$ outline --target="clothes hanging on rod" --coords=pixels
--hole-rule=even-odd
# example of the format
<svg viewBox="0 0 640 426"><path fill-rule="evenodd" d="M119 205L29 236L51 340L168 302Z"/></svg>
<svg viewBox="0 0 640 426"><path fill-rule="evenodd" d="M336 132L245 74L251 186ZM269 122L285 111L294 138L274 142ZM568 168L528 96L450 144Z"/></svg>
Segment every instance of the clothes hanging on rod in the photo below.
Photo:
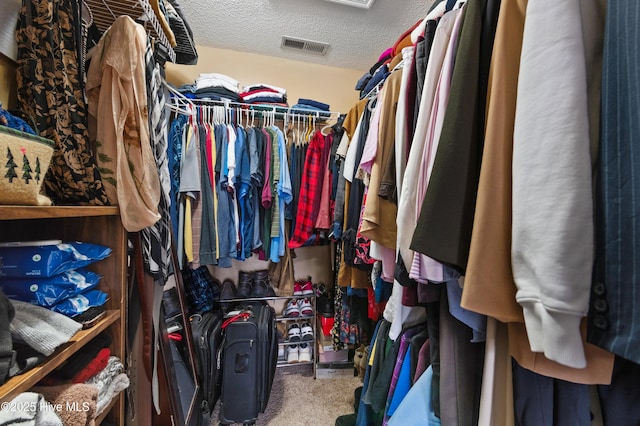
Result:
<svg viewBox="0 0 640 426"><path fill-rule="evenodd" d="M157 168L149 137L149 126L147 114L148 106L144 56L147 44L147 36L142 27L127 16L120 16L108 31L109 37L103 36L97 46L99 54L92 59L87 75L87 94L89 101L89 111L97 123L94 137L98 142L98 160L107 195L112 204L119 205L123 226L130 232L135 232L155 224L161 218L158 209L160 197L160 185ZM111 66L123 62L113 59L121 57L120 43L132 44L127 62L137 64L137 67L123 67ZM107 90L115 82L121 90ZM115 117L115 120L109 120L105 117Z"/></svg>
<svg viewBox="0 0 640 426"><path fill-rule="evenodd" d="M613 327L633 310L631 298L617 297L629 287L615 284L614 275L629 265L627 252L610 249L593 270L593 231L615 234L616 226L606 223L604 209L594 211L604 222L593 221L590 203L594 186L603 185L617 198L634 190L614 179L594 183L599 124L598 111L604 117L613 110L627 112L626 100L599 102L598 83L606 2L595 2L582 11L576 4L545 8L531 2L526 10L514 7L515 3L481 0L450 3L425 21L420 37L402 51L404 64L402 79L392 71L383 81L378 100L382 105L399 79L402 87L418 87L417 81L403 83L405 76L415 79L419 55L422 80L419 95L398 96L394 124L410 131L396 131L393 151L397 185L396 252L389 260L371 248L370 256L395 267L391 276L393 291L380 322L389 321L386 338L401 344L404 329L426 315L429 335L417 354L393 359L397 366L416 362L431 363L433 375L417 390L422 398L429 388L428 415L444 424L515 424L539 421L531 413L549 418L569 418L582 423L590 421L598 405L614 419L622 404L631 409L632 399L610 397L628 384L619 376L622 368L637 379L637 364L628 362L634 352L634 337L629 328ZM358 411L358 424L403 424L414 420L415 405L396 419L391 408L398 389L390 385L384 406L380 399L365 397ZM385 235L374 235L366 224L369 202L385 192L371 184L377 171L363 159L346 170L349 174L359 167L372 175L353 175L367 185L358 229L384 248ZM394 125L377 123L369 108L358 108L361 122L349 144L356 144L362 128L377 128L375 158L387 158L384 131ZM630 140L616 131L606 153L616 159ZM604 44L604 54L628 35L612 24L612 39ZM355 290L352 272L336 279L343 290ZM600 166L613 176L620 176L621 162L607 161ZM551 16L563 37L561 43L546 32ZM543 399L529 391L532 380L547 390ZM627 5L612 9L611 22L632 8ZM619 225L634 215L631 209L616 212ZM621 55L606 63L605 69L619 71ZM597 384L598 397L589 399L589 385ZM545 48L544 68L534 53ZM421 376L411 374L410 394ZM555 79L571 82L558 92ZM613 290L618 304L606 303ZM612 79L603 79L604 87L613 88ZM563 68L562 77L547 70ZM585 48L574 51L568 47L576 43ZM492 317L487 331L484 314ZM349 145L355 159L359 151Z"/></svg>
<svg viewBox="0 0 640 426"><path fill-rule="evenodd" d="M315 117L290 113L288 109L277 111L276 107L247 109L245 104L187 99L174 94L172 103L180 111L171 125L169 154L172 189L171 199L178 208L172 209L179 250L184 266L195 267L205 264L231 268L233 259L242 261L257 253L260 259L278 262L288 244L284 231L286 220L295 221L294 185L299 192L301 187L299 180L294 184L291 177L303 172L306 158L308 154L306 146L312 141L328 141L327 146L331 147L331 134L326 136L316 129ZM303 190L295 195L300 199L304 198L318 207L317 211L329 211L330 200L328 194L323 200L320 192L311 194ZM309 222L308 240L303 241L304 245L313 245L327 242L326 233L316 235L315 220ZM323 175L318 178L318 185L324 189L325 180ZM328 156L325 152L322 170L327 169ZM325 193L331 188L328 184Z"/></svg>
<svg viewBox="0 0 640 426"><path fill-rule="evenodd" d="M80 26L80 14L77 2L61 1L51 1L48 8L42 8L39 1L24 1L21 9L16 33L18 53L16 78L18 109L35 119L37 130L40 135L56 142L49 170L45 176L43 187L47 195L58 205L105 205L109 204L92 149L88 143L88 133L89 123L86 102L82 84L85 77L78 72L83 69L79 64L79 42L75 35Z"/></svg>

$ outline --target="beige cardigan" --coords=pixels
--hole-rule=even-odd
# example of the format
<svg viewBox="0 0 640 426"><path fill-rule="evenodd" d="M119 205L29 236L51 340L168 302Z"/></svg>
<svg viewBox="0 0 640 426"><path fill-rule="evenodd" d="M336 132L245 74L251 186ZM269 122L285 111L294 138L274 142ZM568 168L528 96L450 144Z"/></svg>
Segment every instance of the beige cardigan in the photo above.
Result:
<svg viewBox="0 0 640 426"><path fill-rule="evenodd" d="M95 47L88 73L86 88L90 116L97 121L96 137L97 161L109 200L112 204L120 206L122 222L127 231L134 232L150 226L159 220L158 206L161 191L157 167L150 143L144 56L147 42L144 28L127 16L117 18Z"/></svg>

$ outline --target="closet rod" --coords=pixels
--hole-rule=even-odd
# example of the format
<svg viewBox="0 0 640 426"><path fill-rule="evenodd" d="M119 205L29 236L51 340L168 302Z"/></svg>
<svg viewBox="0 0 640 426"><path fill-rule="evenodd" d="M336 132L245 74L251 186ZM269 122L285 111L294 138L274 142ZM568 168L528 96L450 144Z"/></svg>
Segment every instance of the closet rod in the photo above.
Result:
<svg viewBox="0 0 640 426"><path fill-rule="evenodd" d="M258 112L273 112L283 114L306 116L310 116L320 120L336 119L340 116L341 112L333 112L329 111L325 112L321 111L314 111L274 105L244 103L232 101L205 99L194 99L188 99L196 105L201 104L211 104L228 107L229 106L243 108Z"/></svg>
<svg viewBox="0 0 640 426"><path fill-rule="evenodd" d="M383 86L386 79L384 79L378 83L364 96L360 99L368 98L372 98L376 96L377 96Z"/></svg>

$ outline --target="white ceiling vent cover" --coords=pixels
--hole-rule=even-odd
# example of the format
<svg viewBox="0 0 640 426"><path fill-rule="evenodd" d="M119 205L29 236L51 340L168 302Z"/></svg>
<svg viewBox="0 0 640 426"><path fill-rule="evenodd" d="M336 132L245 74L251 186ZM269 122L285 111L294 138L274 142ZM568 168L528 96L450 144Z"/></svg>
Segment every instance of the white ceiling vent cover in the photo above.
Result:
<svg viewBox="0 0 640 426"><path fill-rule="evenodd" d="M290 37L288 36L283 36L282 38L281 47L289 49L304 51L318 55L324 55L328 52L329 44L327 43L314 41Z"/></svg>
<svg viewBox="0 0 640 426"><path fill-rule="evenodd" d="M369 9L371 7L375 0L324 0L327 1L342 4L354 7L363 8Z"/></svg>

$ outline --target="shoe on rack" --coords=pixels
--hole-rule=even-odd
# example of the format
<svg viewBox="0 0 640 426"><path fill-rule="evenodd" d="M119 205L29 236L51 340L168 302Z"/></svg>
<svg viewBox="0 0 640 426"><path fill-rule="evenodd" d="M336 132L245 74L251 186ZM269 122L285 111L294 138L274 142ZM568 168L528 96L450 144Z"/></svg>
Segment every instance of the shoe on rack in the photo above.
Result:
<svg viewBox="0 0 640 426"><path fill-rule="evenodd" d="M300 281L295 281L294 284L294 288L293 295L296 296L301 296L302 294L302 285Z"/></svg>
<svg viewBox="0 0 640 426"><path fill-rule="evenodd" d="M278 359L285 359L285 345L283 344L279 344L278 349Z"/></svg>
<svg viewBox="0 0 640 426"><path fill-rule="evenodd" d="M312 350L310 344L304 343L303 343L299 345L298 358L298 362L310 362L312 358Z"/></svg>
<svg viewBox="0 0 640 426"><path fill-rule="evenodd" d="M306 296L314 294L313 285L309 276L308 279L302 283L301 290L301 295L306 295Z"/></svg>
<svg viewBox="0 0 640 426"><path fill-rule="evenodd" d="M287 304L284 311L284 317L291 318L299 317L301 314L300 309L296 300L291 299Z"/></svg>
<svg viewBox="0 0 640 426"><path fill-rule="evenodd" d="M313 309L311 305L310 301L308 298L306 298L298 300L298 304L300 315L305 316L312 316L313 314Z"/></svg>
<svg viewBox="0 0 640 426"><path fill-rule="evenodd" d="M298 363L299 361L299 350L298 345L288 345L287 350L287 361L289 364Z"/></svg>
<svg viewBox="0 0 640 426"><path fill-rule="evenodd" d="M239 274L237 296L237 298L244 299L251 297L251 294L253 289L254 273L245 271L240 271Z"/></svg>
<svg viewBox="0 0 640 426"><path fill-rule="evenodd" d="M269 290L270 286L270 281L268 273L268 270L261 270L253 273L253 286L249 296L252 298L257 298L268 297Z"/></svg>
<svg viewBox="0 0 640 426"><path fill-rule="evenodd" d="M294 322L295 323L290 324L287 335L288 337L288 341L291 342L299 342L301 339L301 330L300 325Z"/></svg>
<svg viewBox="0 0 640 426"><path fill-rule="evenodd" d="M313 329L310 323L306 322L300 327L301 331L301 337L303 341L312 341L314 337L313 334Z"/></svg>
<svg viewBox="0 0 640 426"><path fill-rule="evenodd" d="M223 282L220 294L220 300L222 301L226 300L235 299L237 296L237 290L235 285L232 280L227 279L223 281Z"/></svg>

